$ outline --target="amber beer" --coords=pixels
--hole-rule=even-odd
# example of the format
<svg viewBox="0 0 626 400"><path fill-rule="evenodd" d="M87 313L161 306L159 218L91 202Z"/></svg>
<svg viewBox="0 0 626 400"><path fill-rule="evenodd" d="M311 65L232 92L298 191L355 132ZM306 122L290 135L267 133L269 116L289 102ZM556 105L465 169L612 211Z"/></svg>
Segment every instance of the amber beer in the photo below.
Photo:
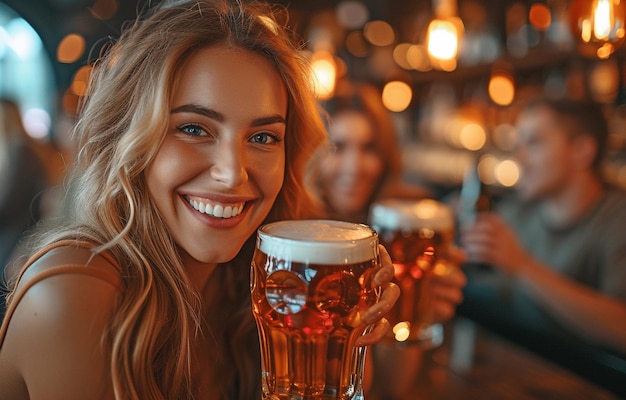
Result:
<svg viewBox="0 0 626 400"><path fill-rule="evenodd" d="M362 399L362 382L365 347L355 347L355 341L369 329L361 318L366 309L378 301L378 295L371 283L375 269L379 262L377 233L366 225L330 220L275 221L258 229L256 247L252 263L251 290L253 312L258 328L261 347L262 367L262 387L264 399Z"/></svg>
<svg viewBox="0 0 626 400"><path fill-rule="evenodd" d="M418 343L427 349L437 346L443 341L443 331L441 325L433 323L433 311L430 292L428 288L429 278L437 269L442 270L449 268L446 259L446 253L454 238L454 216L451 209L443 203L431 199L417 200L387 199L374 203L370 210L369 223L378 232L380 242L387 248L394 264L396 283L401 287L401 296L387 317L393 326L389 336L398 342L409 342Z"/></svg>

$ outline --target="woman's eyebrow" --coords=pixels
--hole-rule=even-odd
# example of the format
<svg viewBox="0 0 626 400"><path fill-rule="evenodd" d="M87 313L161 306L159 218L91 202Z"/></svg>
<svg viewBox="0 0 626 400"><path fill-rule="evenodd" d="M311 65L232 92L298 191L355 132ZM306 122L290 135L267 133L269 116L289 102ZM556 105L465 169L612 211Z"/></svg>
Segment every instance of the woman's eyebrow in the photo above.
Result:
<svg viewBox="0 0 626 400"><path fill-rule="evenodd" d="M269 125L273 124L278 123L286 124L286 120L283 116L279 115L274 115L276 116L271 116L259 118L254 120L253 121L251 125L256 127L257 126Z"/></svg>
<svg viewBox="0 0 626 400"><path fill-rule="evenodd" d="M225 116L217 111L197 104L186 104L177 107L171 110L171 113L177 113L186 112L193 113L205 116L218 122L224 122ZM251 126L261 126L279 123L286 124L286 118L278 114L270 116L258 118L252 121Z"/></svg>
<svg viewBox="0 0 626 400"><path fill-rule="evenodd" d="M186 104L177 107L171 110L171 113L175 113L188 112L202 115L219 122L223 122L225 120L224 115L214 110L200 105L194 104Z"/></svg>

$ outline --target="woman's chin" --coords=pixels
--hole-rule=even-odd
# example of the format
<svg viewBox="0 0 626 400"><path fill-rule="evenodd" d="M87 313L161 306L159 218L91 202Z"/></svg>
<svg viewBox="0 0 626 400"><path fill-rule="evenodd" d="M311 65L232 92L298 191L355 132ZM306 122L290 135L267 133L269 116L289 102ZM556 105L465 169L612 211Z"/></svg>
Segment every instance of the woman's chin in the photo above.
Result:
<svg viewBox="0 0 626 400"><path fill-rule="evenodd" d="M241 247L235 249L221 249L220 251L216 252L207 253L203 251L198 251L192 252L182 251L183 263L191 261L190 258L197 263L206 264L219 264L226 263L233 260L241 249Z"/></svg>

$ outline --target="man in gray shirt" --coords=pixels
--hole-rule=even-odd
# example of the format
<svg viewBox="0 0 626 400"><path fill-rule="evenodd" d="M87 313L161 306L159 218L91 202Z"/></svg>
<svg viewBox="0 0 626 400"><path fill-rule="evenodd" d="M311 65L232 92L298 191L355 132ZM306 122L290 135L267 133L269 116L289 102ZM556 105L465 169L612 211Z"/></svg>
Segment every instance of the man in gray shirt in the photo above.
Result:
<svg viewBox="0 0 626 400"><path fill-rule="evenodd" d="M623 191L606 184L602 174L608 131L607 124L601 109L596 105L585 102L565 100L554 101L543 99L529 104L520 112L517 128L520 142L517 153L522 173L514 196L498 203L497 212L481 213L473 222L461 227L460 239L470 261L492 265L492 272L469 276L466 301L524 332L536 333L540 337L571 339L620 354L626 354L626 196Z"/></svg>

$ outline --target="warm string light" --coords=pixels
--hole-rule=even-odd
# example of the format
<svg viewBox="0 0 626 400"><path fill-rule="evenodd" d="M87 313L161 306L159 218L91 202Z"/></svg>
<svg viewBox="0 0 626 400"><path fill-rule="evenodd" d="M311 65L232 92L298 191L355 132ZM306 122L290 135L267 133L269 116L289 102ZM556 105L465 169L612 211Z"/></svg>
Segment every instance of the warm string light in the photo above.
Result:
<svg viewBox="0 0 626 400"><path fill-rule="evenodd" d="M311 58L311 67L313 74L313 84L318 98L322 100L330 98L334 93L336 81L337 69L333 54L328 51L320 50L314 52Z"/></svg>
<svg viewBox="0 0 626 400"><path fill-rule="evenodd" d="M456 58L458 51L458 34L455 24L447 20L435 19L429 24L428 31L428 42L427 46L429 54L435 59L443 61L451 61Z"/></svg>
<svg viewBox="0 0 626 400"><path fill-rule="evenodd" d="M456 0L433 0L434 19L428 24L426 39L426 46L431 63L434 68L446 71L452 71L456 69L460 45L464 31L464 26L462 20L456 16Z"/></svg>
<svg viewBox="0 0 626 400"><path fill-rule="evenodd" d="M571 5L570 12L570 27L573 35L578 44L578 48L583 55L603 59L610 57L623 43L626 35L626 29L625 25L626 15L626 7L623 0L574 0Z"/></svg>

